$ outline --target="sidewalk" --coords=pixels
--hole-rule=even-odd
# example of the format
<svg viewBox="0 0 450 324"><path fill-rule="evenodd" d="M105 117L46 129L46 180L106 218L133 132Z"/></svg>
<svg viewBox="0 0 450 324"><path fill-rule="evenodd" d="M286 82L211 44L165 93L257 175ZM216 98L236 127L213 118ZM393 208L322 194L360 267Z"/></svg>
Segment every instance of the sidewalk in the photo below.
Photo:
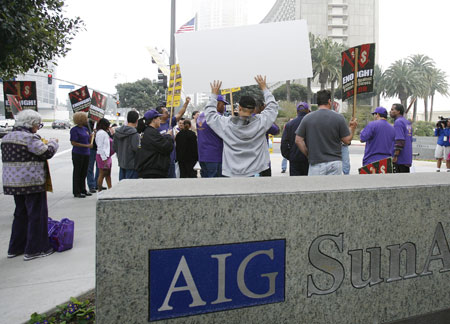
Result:
<svg viewBox="0 0 450 324"><path fill-rule="evenodd" d="M68 301L71 296L78 296L90 290L95 288L95 239L96 195L83 199L74 199L71 192L71 184L72 166L70 162L56 169L57 176L53 176L55 193L48 193L49 216L58 220L67 217L75 221L75 240L73 249L62 253L57 253L45 258L24 262L22 257L11 259L6 259L6 252L9 240L14 205L13 196L0 195L0 244L1 248L0 259L0 272L1 276L0 289L0 312L3 318L10 323L25 323L33 312L44 313L58 305ZM271 156L273 176L289 177L289 171L283 174L281 172L282 155L274 152ZM435 162L415 161L414 164L416 172L435 172ZM351 154L352 174L357 174L357 168L361 166L362 154ZM112 177L113 185L117 184L118 174L118 166L114 164Z"/></svg>

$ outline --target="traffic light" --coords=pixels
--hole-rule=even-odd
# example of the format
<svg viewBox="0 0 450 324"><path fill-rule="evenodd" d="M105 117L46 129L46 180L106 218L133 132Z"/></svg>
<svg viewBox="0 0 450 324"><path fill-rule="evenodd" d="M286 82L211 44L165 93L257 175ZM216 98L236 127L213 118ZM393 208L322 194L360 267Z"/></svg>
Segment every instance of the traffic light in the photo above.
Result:
<svg viewBox="0 0 450 324"><path fill-rule="evenodd" d="M120 101L118 99L116 102L117 107L121 106L120 105Z"/></svg>
<svg viewBox="0 0 450 324"><path fill-rule="evenodd" d="M163 73L158 67L158 83L164 87L165 90L167 87L167 76L163 74Z"/></svg>
<svg viewBox="0 0 450 324"><path fill-rule="evenodd" d="M118 112L117 111L116 116L120 117L120 112Z"/></svg>
<svg viewBox="0 0 450 324"><path fill-rule="evenodd" d="M52 83L52 74L48 74L48 84L51 85Z"/></svg>

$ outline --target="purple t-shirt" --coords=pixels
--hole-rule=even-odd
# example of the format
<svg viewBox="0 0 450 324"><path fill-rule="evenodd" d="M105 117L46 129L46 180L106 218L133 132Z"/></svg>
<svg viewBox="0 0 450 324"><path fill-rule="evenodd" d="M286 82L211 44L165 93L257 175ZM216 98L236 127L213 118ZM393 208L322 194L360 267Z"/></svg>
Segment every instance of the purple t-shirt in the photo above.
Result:
<svg viewBox="0 0 450 324"><path fill-rule="evenodd" d="M223 141L207 124L204 112L202 112L197 119L196 126L197 126L198 152L199 162L215 162L222 163Z"/></svg>
<svg viewBox="0 0 450 324"><path fill-rule="evenodd" d="M380 120L372 121L361 131L360 136L361 141L366 142L365 151L363 159L363 165L367 165L367 164L387 158L392 156L392 152L394 144L395 136L395 132L394 127L386 120L382 119Z"/></svg>
<svg viewBox="0 0 450 324"><path fill-rule="evenodd" d="M401 116L396 119L394 123L395 135L395 141L400 140L405 140L405 145L398 156L397 163L398 164L410 166L412 165L412 127L410 122ZM392 157L394 154L395 148L392 151Z"/></svg>
<svg viewBox="0 0 450 324"><path fill-rule="evenodd" d="M157 129L160 133L162 135L166 134L169 130L169 118L165 123L161 123L159 128ZM173 150L170 155L171 161L175 161L176 157L176 149L175 144ZM175 127L177 125L177 121L175 116L173 116L172 119L171 128Z"/></svg>
<svg viewBox="0 0 450 324"><path fill-rule="evenodd" d="M70 141L76 142L82 144L89 144L90 135L88 130L87 127L83 126L83 127L76 126L70 129ZM90 149L86 147L81 147L73 146L72 151L74 153L82 155L90 155Z"/></svg>

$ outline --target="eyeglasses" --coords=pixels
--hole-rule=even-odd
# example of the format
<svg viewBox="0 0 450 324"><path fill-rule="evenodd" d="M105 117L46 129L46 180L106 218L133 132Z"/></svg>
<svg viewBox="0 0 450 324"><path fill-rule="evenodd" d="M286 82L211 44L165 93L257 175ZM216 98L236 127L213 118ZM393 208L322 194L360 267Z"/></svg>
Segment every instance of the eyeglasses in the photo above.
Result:
<svg viewBox="0 0 450 324"><path fill-rule="evenodd" d="M39 129L43 128L44 124L42 123L40 123L38 129Z"/></svg>

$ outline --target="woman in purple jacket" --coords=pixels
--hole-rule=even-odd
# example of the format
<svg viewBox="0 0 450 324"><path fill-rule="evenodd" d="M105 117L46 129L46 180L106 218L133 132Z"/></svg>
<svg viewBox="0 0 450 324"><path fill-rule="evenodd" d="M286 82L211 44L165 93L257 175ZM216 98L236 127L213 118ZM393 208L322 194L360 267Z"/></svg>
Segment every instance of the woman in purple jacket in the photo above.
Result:
<svg viewBox="0 0 450 324"><path fill-rule="evenodd" d="M17 116L14 129L2 139L1 145L3 168L3 187L5 195L13 195L15 203L14 219L7 257L12 258L24 254L24 261L47 256L53 253L48 237L48 211L46 189L46 183L49 172L46 160L51 158L56 152L58 148L58 140L51 139L47 142L35 133L43 126L41 116L34 110L23 110Z"/></svg>

